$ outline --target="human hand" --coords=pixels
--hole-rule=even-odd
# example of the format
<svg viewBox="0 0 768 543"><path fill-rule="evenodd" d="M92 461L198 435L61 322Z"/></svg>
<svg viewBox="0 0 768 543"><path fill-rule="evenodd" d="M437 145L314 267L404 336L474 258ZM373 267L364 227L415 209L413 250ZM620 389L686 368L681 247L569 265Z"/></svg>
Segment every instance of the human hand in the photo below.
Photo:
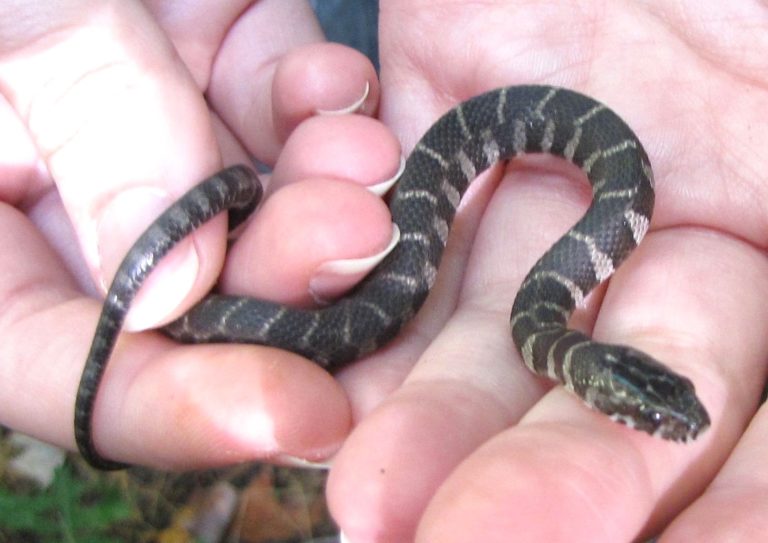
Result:
<svg viewBox="0 0 768 543"><path fill-rule="evenodd" d="M360 55L339 46L324 45L313 14L304 2L118 2L102 4L73 0L55 3L4 2L0 9L0 78L2 127L0 231L3 239L0 336L0 423L65 447L74 447L72 426L75 392L101 304L82 293L94 282L107 284L129 246L155 215L198 181L229 163L249 161L250 155L276 167L269 189L273 195L234 246L223 273L222 287L291 303L306 303L313 272L325 262L374 254L388 244L392 228L384 203L362 187L387 179L397 171L400 154L396 141L380 124L364 116L321 116L304 123L317 110L338 110L360 101L362 113L375 113L379 89L372 66ZM288 456L319 460L336 450L351 425L346 393L326 372L292 354L250 346L179 346L155 333L123 335L110 364L96 403L93 435L102 455L115 460L178 469ZM127 325L134 331L154 327L173 319L209 290L223 264L226 239L223 216L198 231L165 259L141 291ZM291 228L295 243L284 243L285 228ZM327 282L318 290L341 287Z"/></svg>
<svg viewBox="0 0 768 543"><path fill-rule="evenodd" d="M559 162L537 158L520 160L477 181L457 219L434 291L412 325L389 347L341 374L360 423L334 461L329 482L330 507L350 542L393 541L632 541L664 531L661 541L751 541L768 532L763 462L768 422L765 406L753 418L765 379L768 266L765 256L768 185L765 178L768 129L760 120L768 115L768 16L752 4L647 3L391 1L381 5L382 119L396 130L408 150L438 115L464 99L494 87L522 83L543 83L575 88L605 102L631 125L648 151L656 176L656 209L649 236L605 288L592 295L587 310L576 313L572 323L602 340L636 346L692 379L712 418L712 427L691 445L666 442L613 423L559 387L552 389L525 370L509 339L508 314L521 279L545 249L583 213L591 194L578 173Z"/></svg>

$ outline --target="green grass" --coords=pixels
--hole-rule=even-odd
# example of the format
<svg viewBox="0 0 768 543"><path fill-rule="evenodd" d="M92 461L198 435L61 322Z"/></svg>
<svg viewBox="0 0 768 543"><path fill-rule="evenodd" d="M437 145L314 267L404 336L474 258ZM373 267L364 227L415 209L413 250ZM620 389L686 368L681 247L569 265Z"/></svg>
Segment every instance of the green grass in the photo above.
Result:
<svg viewBox="0 0 768 543"><path fill-rule="evenodd" d="M41 481L12 465L19 455L29 452L0 425L0 543L45 543L49 542L82 543L122 542L133 543L194 543L202 526L210 528L212 522L231 522L231 526L220 526L222 541L230 541L232 536L253 543L328 541L337 530L328 516L323 493L326 473L310 470L296 470L255 463L247 463L224 468L183 473L174 473L137 467L115 472L102 472L91 468L75 453L65 454L63 463L54 472L50 483ZM231 518L221 511L215 490L220 484L236 492L239 501Z"/></svg>
<svg viewBox="0 0 768 543"><path fill-rule="evenodd" d="M19 488L0 487L0 542L27 541L31 542L102 543L126 541L126 529L131 531L139 517L137 509L126 497L125 492L114 477L97 477L83 478L75 473L72 464L66 462L56 470L52 483L44 490L29 485Z"/></svg>

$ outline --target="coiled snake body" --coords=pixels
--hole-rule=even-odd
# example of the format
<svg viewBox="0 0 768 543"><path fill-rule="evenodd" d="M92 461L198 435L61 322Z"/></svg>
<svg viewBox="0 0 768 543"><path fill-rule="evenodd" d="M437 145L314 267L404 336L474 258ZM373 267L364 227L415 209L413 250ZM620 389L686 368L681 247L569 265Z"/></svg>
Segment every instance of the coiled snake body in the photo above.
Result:
<svg viewBox="0 0 768 543"><path fill-rule="evenodd" d="M269 345L299 353L332 370L373 351L391 339L420 308L434 282L456 208L469 183L491 164L526 153L551 153L572 162L585 172L593 188L593 202L584 216L536 264L522 284L511 311L511 335L528 369L561 383L591 406L619 421L662 438L684 442L695 437L710 424L708 415L696 396L692 383L652 358L629 347L603 344L565 326L570 314L596 285L606 280L637 245L648 230L654 199L652 172L646 153L630 128L606 106L573 91L546 86L517 86L491 91L456 106L432 126L412 151L390 203L392 217L402 233L398 246L352 293L328 308L305 310L245 297L210 295L163 331L181 342L233 342ZM176 242L223 209L249 213L261 197L261 187L250 169L237 165L207 179L185 195L151 225L125 257L108 292L79 387L75 412L75 434L82 455L95 466L106 469L124 467L98 455L91 436L91 419L97 388L132 298L153 266Z"/></svg>

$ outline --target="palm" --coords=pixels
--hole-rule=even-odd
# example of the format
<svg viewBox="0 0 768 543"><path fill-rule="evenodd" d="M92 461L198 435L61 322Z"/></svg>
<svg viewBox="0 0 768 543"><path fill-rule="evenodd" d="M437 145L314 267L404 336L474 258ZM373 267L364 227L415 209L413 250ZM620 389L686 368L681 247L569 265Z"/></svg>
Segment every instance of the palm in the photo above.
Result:
<svg viewBox="0 0 768 543"><path fill-rule="evenodd" d="M768 113L766 72L765 13L735 19L737 7L721 8L713 15L699 4L678 6L575 2L541 3L487 2L480 5L436 2L387 2L382 7L383 116L409 146L438 115L458 101L493 87L518 83L548 83L576 88L607 103L631 124L648 150L657 179L657 204L651 234L599 299L573 321L604 340L636 345L692 377L713 418L713 428L693 446L671 445L621 428L580 407L560 388L540 399L543 385L524 372L508 338L507 318L517 285L538 256L582 213L589 197L587 185L563 180L579 178L579 174L553 161L526 160L511 164L498 187L498 172L476 187L456 226L435 292L417 320L395 346L349 372L344 378L353 385L375 371L383 383L379 391L351 389L361 412L366 412L403 378L406 382L357 429L336 462L330 489L334 507L351 540L365 540L365 535L405 539L421 522L419 535L428 541L505 540L522 533L532 540L630 540L642 531L657 531L706 487L754 410L762 384L762 362L768 350L760 324L768 317L761 302L768 287L768 267L759 249L763 246L766 157L757 152L768 140L768 131L757 122ZM709 495L689 511L688 518L711 515ZM696 521L681 521L675 529L687 531ZM368 472L369 485L356 484Z"/></svg>

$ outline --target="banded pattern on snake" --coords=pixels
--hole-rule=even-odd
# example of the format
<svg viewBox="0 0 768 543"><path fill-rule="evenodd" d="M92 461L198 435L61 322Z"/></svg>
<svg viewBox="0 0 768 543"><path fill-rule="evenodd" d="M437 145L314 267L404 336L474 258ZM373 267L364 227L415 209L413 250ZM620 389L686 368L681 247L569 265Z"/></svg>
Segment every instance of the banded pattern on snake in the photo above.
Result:
<svg viewBox="0 0 768 543"><path fill-rule="evenodd" d="M581 168L593 187L593 202L583 217L539 260L524 281L513 305L510 322L513 339L528 369L561 383L590 405L618 421L675 442L692 439L709 426L709 418L690 381L645 354L628 347L598 343L565 325L572 312L595 286L608 279L643 238L649 226L654 200L653 177L648 157L633 131L606 106L574 91L546 86L515 86L488 92L458 105L438 120L415 146L390 201L391 215L401 232L401 242L357 288L329 308L304 310L252 298L212 294L163 331L182 343L227 342L264 344L296 352L333 371L371 352L393 338L421 306L433 284L456 209L469 183L489 165L527 153L547 153L562 157ZM93 465L107 470L125 466L100 457L91 436L91 417L98 386L131 301L149 271L176 242L222 210L234 208L242 218L261 199L261 187L250 169L236 165L205 180L169 208L138 240L121 265L108 292L79 387L75 412L75 434L81 454Z"/></svg>

